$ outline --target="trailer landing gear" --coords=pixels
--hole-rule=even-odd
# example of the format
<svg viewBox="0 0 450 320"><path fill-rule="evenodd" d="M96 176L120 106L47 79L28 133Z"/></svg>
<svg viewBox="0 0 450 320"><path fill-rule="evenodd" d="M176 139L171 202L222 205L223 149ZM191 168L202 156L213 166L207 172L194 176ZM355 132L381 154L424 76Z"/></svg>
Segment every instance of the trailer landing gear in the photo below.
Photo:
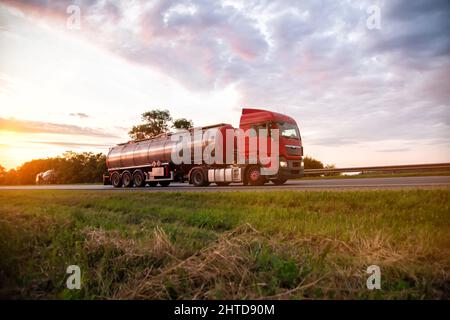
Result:
<svg viewBox="0 0 450 320"><path fill-rule="evenodd" d="M164 187L168 187L170 185L170 181L161 181L159 182L160 186Z"/></svg>

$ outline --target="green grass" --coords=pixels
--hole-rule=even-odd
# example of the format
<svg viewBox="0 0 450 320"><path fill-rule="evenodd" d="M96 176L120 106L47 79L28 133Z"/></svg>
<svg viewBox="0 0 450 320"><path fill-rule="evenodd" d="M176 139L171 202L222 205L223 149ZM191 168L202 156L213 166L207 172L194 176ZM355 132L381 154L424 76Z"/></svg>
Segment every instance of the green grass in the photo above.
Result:
<svg viewBox="0 0 450 320"><path fill-rule="evenodd" d="M209 299L223 298L240 299L263 298L299 299L321 298L392 299L448 299L450 286L450 190L371 191L351 192L298 192L294 191L248 192L167 193L96 191L0 191L0 298L43 298L82 299L123 298L164 299L192 298ZM72 264L80 265L82 273L82 290L65 290L66 267ZM380 265L382 290L369 291L366 287L366 268L373 264Z"/></svg>

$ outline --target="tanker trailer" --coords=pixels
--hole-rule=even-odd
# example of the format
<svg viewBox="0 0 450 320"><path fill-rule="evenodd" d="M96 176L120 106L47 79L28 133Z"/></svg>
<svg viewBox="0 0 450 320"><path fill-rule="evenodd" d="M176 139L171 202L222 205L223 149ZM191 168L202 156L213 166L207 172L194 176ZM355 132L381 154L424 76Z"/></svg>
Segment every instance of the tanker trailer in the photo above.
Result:
<svg viewBox="0 0 450 320"><path fill-rule="evenodd" d="M202 138L198 138L193 135L194 130L190 130L191 137L191 141L189 145L191 149L191 160L176 165L172 160L172 153L178 141L173 141L172 136L177 133L168 133L162 134L154 138L131 141L112 147L107 155L106 160L109 176L103 176L104 182L110 183L115 187L130 187L134 186L138 187L142 187L146 185L153 186L167 186L173 181L183 182L190 179L192 174L198 179L194 180L204 186L209 185L196 171L201 169L201 174L207 176L207 167L204 162L195 164L194 153L195 147L201 147L202 153L208 144ZM222 136L225 139L227 129L234 129L230 124L218 124L211 126L201 128L202 132L208 131L211 136L215 136L217 131L221 130ZM227 143L223 141L223 146Z"/></svg>

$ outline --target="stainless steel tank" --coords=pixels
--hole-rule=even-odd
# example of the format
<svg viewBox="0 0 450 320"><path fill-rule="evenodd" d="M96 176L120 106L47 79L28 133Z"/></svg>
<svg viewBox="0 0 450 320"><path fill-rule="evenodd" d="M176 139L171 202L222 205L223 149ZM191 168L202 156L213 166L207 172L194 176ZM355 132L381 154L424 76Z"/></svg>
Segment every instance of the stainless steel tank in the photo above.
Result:
<svg viewBox="0 0 450 320"><path fill-rule="evenodd" d="M151 165L153 161L170 162L172 149L174 144L171 140L170 135L158 138L127 143L118 145L111 148L107 156L106 162L109 169L115 169L131 167L137 167Z"/></svg>
<svg viewBox="0 0 450 320"><path fill-rule="evenodd" d="M109 152L106 158L106 163L109 170L136 167L150 166L154 162L171 162L171 157L172 149L175 148L176 142L171 140L171 134L139 141L132 141L112 147ZM219 125L203 128L203 130L212 130L214 135L214 130L221 130L224 140L225 138L225 130L233 127L230 125L221 124ZM205 141L194 141L193 132L191 132L191 149L192 161L194 158L194 154L193 149L196 144L202 144L202 151L206 144Z"/></svg>

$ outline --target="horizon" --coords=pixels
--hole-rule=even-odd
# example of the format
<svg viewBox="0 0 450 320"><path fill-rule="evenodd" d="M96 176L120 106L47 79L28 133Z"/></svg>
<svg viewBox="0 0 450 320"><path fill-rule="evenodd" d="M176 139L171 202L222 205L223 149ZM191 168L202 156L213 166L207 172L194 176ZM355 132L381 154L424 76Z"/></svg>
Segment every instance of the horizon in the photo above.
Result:
<svg viewBox="0 0 450 320"><path fill-rule="evenodd" d="M230 123L235 127L239 124L240 109L246 107L266 109L289 115L298 122L306 155L337 167L352 166L450 162L450 67L449 4L445 1L418 1L413 4L406 1L376 2L381 20L376 28L369 28L368 21L376 12L370 0L357 4L307 1L298 5L288 0L276 3L233 1L210 3L206 1L156 1L151 3L95 1L61 1L45 5L38 1L7 1L0 6L0 164L7 169L16 168L27 161L61 155L66 151L103 153L116 144L130 140L127 133L132 126L140 123L141 113L153 109L168 109L174 118L192 119L195 126L206 126L216 123ZM81 11L77 22L76 7Z"/></svg>

